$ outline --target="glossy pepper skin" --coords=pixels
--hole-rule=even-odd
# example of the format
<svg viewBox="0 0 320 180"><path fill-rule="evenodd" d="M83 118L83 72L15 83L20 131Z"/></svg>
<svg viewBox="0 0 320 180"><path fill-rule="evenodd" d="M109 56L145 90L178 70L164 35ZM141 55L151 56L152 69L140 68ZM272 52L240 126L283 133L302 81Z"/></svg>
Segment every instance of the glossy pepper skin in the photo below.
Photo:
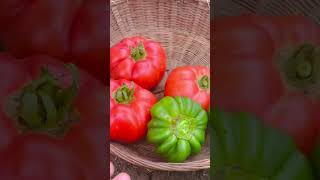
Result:
<svg viewBox="0 0 320 180"><path fill-rule="evenodd" d="M146 89L152 89L160 82L164 75L166 68L166 56L164 48L157 42L150 40L148 40L143 37L132 37L124 39L110 48L110 77L114 79L125 79L134 81L137 84Z"/></svg>
<svg viewBox="0 0 320 180"><path fill-rule="evenodd" d="M234 180L260 180L264 179L281 180L314 180L312 169L310 164L306 157L297 149L292 139L287 135L276 129L264 125L261 121L251 114L247 113L237 112L229 113L215 109L212 112L213 121L210 121L211 135L211 162L211 176L213 179Z"/></svg>
<svg viewBox="0 0 320 180"><path fill-rule="evenodd" d="M197 103L186 97L174 97L167 96L162 99L156 104L152 107L151 111L152 119L148 125L148 131L147 138L149 142L156 145L156 152L160 154L170 162L182 162L186 160L191 154L198 154L201 150L201 146L205 141L205 137L208 119L207 112Z"/></svg>
<svg viewBox="0 0 320 180"><path fill-rule="evenodd" d="M157 102L156 96L149 91L130 81L122 79L123 80L110 80L110 136L111 140L124 143L133 143L138 141L142 139L145 135L147 131L147 123L151 120L150 111L151 107Z"/></svg>
<svg viewBox="0 0 320 180"><path fill-rule="evenodd" d="M181 66L173 69L168 78L166 82L165 89L165 96L186 96L199 103L203 108L207 110L210 105L210 72L208 67L202 66Z"/></svg>

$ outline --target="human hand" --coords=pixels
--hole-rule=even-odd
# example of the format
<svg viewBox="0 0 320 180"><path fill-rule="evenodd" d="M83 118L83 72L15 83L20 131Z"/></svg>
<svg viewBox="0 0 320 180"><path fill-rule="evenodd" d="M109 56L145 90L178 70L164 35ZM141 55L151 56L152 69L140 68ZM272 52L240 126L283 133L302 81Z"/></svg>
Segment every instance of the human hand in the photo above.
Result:
<svg viewBox="0 0 320 180"><path fill-rule="evenodd" d="M122 172L122 173L119 174L112 179L113 180L131 180L130 176L127 174ZM113 166L112 162L110 162L110 178L113 176L115 168L114 170L114 164Z"/></svg>

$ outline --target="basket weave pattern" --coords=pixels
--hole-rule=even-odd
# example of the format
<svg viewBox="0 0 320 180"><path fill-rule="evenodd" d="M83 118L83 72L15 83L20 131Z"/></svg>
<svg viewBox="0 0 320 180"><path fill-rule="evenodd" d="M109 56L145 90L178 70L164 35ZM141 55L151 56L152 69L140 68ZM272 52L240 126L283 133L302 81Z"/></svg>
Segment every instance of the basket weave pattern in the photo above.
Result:
<svg viewBox="0 0 320 180"><path fill-rule="evenodd" d="M111 0L110 18L111 46L118 42L125 37L136 36L143 36L154 40L160 42L166 51L167 57L167 68L166 73L163 79L157 87L153 91L159 99L163 96L164 85L168 75L173 68L184 65L204 65L209 67L210 57L210 13L208 1L204 0ZM158 155L154 151L155 147L143 140L141 142L130 145L124 145L113 142L110 145L110 152L123 159L133 164L141 166L150 169L173 171L189 171L202 169L206 169L210 167L210 154L209 135L207 135L206 141L200 154L190 157L185 163L167 163Z"/></svg>

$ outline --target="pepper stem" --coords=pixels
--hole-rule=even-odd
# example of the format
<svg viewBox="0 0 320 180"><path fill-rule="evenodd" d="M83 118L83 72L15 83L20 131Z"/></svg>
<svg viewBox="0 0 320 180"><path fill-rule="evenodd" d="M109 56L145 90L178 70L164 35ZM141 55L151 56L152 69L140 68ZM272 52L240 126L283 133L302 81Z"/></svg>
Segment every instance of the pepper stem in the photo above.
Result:
<svg viewBox="0 0 320 180"><path fill-rule="evenodd" d="M131 56L135 61L139 61L144 59L146 55L146 51L144 47L142 42L139 42L138 46L134 48L131 48Z"/></svg>
<svg viewBox="0 0 320 180"><path fill-rule="evenodd" d="M117 103L122 104L130 104L132 101L134 97L134 87L131 88L131 89L126 85L128 84L123 83L123 85L116 90L113 94L113 98L115 99Z"/></svg>
<svg viewBox="0 0 320 180"><path fill-rule="evenodd" d="M304 60L297 64L296 69L297 77L301 79L305 79L311 76L312 74L312 70L313 68L311 62Z"/></svg>
<svg viewBox="0 0 320 180"><path fill-rule="evenodd" d="M206 74L205 76L203 76L198 80L198 84L200 88L205 90L209 88L210 82L209 78Z"/></svg>
<svg viewBox="0 0 320 180"><path fill-rule="evenodd" d="M292 87L300 90L304 92L313 93L312 91L314 90L316 85L320 83L320 49L310 44L303 44L298 47L294 49L281 54L277 60L279 69L283 76L287 84Z"/></svg>
<svg viewBox="0 0 320 180"><path fill-rule="evenodd" d="M172 129L174 133L176 136L177 137L181 139L190 140L192 134L191 133L193 130L193 125L194 119L187 116L181 115L180 114L172 123Z"/></svg>
<svg viewBox="0 0 320 180"><path fill-rule="evenodd" d="M71 71L72 77L72 84L67 88L62 88L58 83L55 77L45 68L43 68L40 77L37 79L32 81L11 97L7 103L6 110L7 115L14 121L20 131L24 133L30 132L46 134L46 135L54 137L60 137L66 134L72 123L78 120L78 117L74 108L73 107L73 102L78 90L78 73L76 67L72 64L68 64L67 67Z"/></svg>

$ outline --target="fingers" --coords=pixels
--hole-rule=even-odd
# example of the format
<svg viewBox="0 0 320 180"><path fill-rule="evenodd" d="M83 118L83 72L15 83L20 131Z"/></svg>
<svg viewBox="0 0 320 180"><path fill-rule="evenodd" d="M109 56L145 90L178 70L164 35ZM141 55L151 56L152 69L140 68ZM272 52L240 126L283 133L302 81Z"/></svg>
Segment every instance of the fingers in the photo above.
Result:
<svg viewBox="0 0 320 180"><path fill-rule="evenodd" d="M119 174L114 178L111 180L131 180L130 176L128 174L124 173L121 173Z"/></svg>
<svg viewBox="0 0 320 180"><path fill-rule="evenodd" d="M124 173L121 173L119 174L115 177L111 180L131 180L130 176L128 174ZM110 162L110 177L112 177L114 173L115 169L114 166L112 162Z"/></svg>
<svg viewBox="0 0 320 180"><path fill-rule="evenodd" d="M114 164L113 166L112 162L110 162L110 177L113 176L114 172Z"/></svg>

